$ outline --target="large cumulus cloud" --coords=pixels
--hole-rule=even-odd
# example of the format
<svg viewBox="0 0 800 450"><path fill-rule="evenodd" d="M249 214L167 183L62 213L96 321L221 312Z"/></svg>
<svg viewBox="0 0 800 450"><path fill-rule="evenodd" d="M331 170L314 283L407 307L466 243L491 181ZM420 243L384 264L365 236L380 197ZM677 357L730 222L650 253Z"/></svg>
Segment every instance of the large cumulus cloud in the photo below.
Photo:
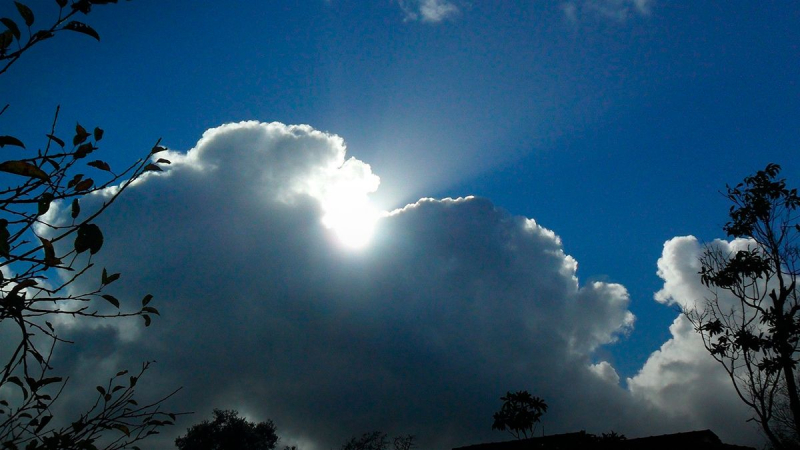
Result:
<svg viewBox="0 0 800 450"><path fill-rule="evenodd" d="M368 164L346 157L343 139L305 126L244 122L209 130L190 152L169 152L170 169L145 176L99 219L107 241L94 263L124 275L114 286L116 296L135 299L152 291L163 316L143 333L139 321L93 329L74 324L69 330L82 344L59 353L58 367L84 374L96 373L99 366L132 366L143 360L158 359L154 387L185 386L173 406L198 412L157 443L169 449L170 439L188 425L209 416L211 408L235 408L255 420L274 419L287 443L297 442L308 448L333 448L353 434L371 430L417 434L426 448L442 448L504 437L490 432L491 418L504 391L526 389L546 399L551 407L544 420L548 433L584 429L597 432L613 429L633 435L681 430L687 423L664 412L669 410L645 382L647 368L631 382L635 396L617 384L619 377L609 363L594 359L595 350L631 332L634 320L624 286L599 282L580 285L576 260L565 254L558 236L528 218L513 216L483 198L423 199L380 217L369 246L356 250L345 248L326 217L351 202L362 206L379 183Z"/></svg>

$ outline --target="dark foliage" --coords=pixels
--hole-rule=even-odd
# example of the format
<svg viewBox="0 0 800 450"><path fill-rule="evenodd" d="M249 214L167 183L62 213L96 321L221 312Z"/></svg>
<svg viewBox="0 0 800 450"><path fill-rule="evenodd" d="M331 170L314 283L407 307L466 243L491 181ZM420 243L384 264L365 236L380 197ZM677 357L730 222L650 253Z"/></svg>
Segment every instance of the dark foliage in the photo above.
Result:
<svg viewBox="0 0 800 450"><path fill-rule="evenodd" d="M250 422L239 416L237 411L216 409L212 412L214 417L212 422L207 420L188 429L186 435L176 439L175 443L178 450L273 450L278 442L275 425L270 421L255 423Z"/></svg>
<svg viewBox="0 0 800 450"><path fill-rule="evenodd" d="M87 161L89 155L98 151L104 132L99 126L89 130L77 124L73 132L57 131L58 107L52 125L43 130L43 145L37 149L27 146L12 132L0 136L0 147L5 147L0 165L0 273L0 329L5 337L4 362L0 370L0 441L3 449L107 449L137 448L133 444L174 421L176 415L160 411L161 403L172 394L155 401L139 403L135 395L137 382L150 366L147 362L135 373L121 371L86 396L92 406L72 417L54 417L52 407L66 387L67 379L55 374L51 361L55 345L71 343L58 334L53 318L61 316L99 320L139 316L147 326L158 312L149 302L153 298L149 294L131 307L107 291L121 275L104 270L88 290L78 290L76 280L84 280L93 266L92 257L103 248L104 234L95 221L134 181L152 168L146 157L120 170L114 170L102 160ZM5 73L27 50L61 32L77 32L99 39L97 32L89 26L72 18L79 14L88 14L94 5L114 2L106 0L55 0L60 12L55 22L38 29L33 9L14 1L19 19L0 18L6 29L0 35L0 74ZM81 199L113 184L119 187L96 211L81 211ZM55 205L70 213L71 221L64 214L54 217L48 213ZM151 154L163 149L156 144ZM0 113L7 114L8 104Z"/></svg>
<svg viewBox="0 0 800 450"><path fill-rule="evenodd" d="M377 431L369 433L365 433L358 437L353 437L341 446L341 450L389 450L390 440L387 434ZM392 450L410 450L415 447L415 437L411 435L405 435L401 436L397 436L391 439Z"/></svg>

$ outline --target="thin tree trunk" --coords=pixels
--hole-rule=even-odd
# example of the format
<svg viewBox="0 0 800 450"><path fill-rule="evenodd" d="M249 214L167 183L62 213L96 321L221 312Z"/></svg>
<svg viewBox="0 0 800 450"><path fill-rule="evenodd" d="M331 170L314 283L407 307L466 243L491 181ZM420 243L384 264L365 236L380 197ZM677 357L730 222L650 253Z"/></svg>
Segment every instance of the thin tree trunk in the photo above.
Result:
<svg viewBox="0 0 800 450"><path fill-rule="evenodd" d="M800 398L798 398L798 391L793 368L788 364L784 366L784 376L786 380L787 393L788 393L790 408L793 417L796 433L800 433ZM799 436L795 436L796 439Z"/></svg>
<svg viewBox="0 0 800 450"><path fill-rule="evenodd" d="M772 445L774 450L784 450L784 445L772 431L766 421L762 421L761 424L764 432Z"/></svg>

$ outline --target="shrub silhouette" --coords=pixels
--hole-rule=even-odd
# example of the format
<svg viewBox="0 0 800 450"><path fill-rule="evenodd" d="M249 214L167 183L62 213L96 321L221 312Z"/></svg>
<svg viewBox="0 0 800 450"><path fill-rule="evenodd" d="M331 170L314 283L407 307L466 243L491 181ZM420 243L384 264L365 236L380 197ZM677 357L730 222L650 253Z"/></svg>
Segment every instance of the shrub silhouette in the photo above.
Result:
<svg viewBox="0 0 800 450"><path fill-rule="evenodd" d="M276 428L272 421L253 423L239 416L237 411L214 409L213 414L213 421L206 420L189 428L185 436L177 438L175 442L177 448L181 450L273 450L278 442L278 438L276 434Z"/></svg>

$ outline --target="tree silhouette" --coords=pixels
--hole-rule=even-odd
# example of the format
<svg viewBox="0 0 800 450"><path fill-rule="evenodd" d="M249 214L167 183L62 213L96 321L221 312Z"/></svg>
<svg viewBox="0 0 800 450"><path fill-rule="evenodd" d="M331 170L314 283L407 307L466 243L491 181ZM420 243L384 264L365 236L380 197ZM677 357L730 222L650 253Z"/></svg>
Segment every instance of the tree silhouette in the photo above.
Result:
<svg viewBox="0 0 800 450"><path fill-rule="evenodd" d="M777 164L768 164L765 169L745 178L743 182L733 187L728 186L726 196L731 203L728 221L723 228L729 237L747 239L747 248L730 254L713 245L707 246L701 258L700 278L712 293L702 307L685 310L685 314L700 334L708 351L726 370L738 395L754 412L756 421L775 448L785 448L788 440L796 440L800 414L796 375L797 352L800 341L800 306L796 284L800 263L797 243L800 236L799 214L800 200L795 189L787 189L785 180L777 178L781 168ZM780 436L775 427L776 408L785 401L788 406L787 418L791 421L795 436Z"/></svg>
<svg viewBox="0 0 800 450"><path fill-rule="evenodd" d="M128 447L174 421L176 415L159 410L161 403L172 394L155 401L139 403L135 396L137 383L151 365L147 362L136 372L120 371L86 398L96 397L92 407L71 417L54 417L52 407L66 387L66 379L53 373L52 358L56 345L70 342L58 334L56 317L104 319L139 316L147 327L158 312L150 303L152 295L143 296L141 306L127 307L107 290L121 275L103 270L87 290L78 289L76 281L92 276L93 258L103 247L104 237L95 220L136 180L147 172L162 170L148 158L138 160L120 170L115 170L102 160L89 160L88 156L98 151L105 131L98 127L87 129L78 124L68 138L57 128L59 108L41 148L33 150L12 134L0 135L0 147L7 147L0 162L0 311L0 328L6 340L0 376L0 442L3 449L119 449ZM116 2L112 0L55 0L60 12L55 22L35 31L35 13L23 3L14 2L22 22L0 17L5 29L0 35L0 74L4 73L32 47L64 31L77 32L99 39L97 32L87 24L70 19L79 14L88 14L94 5ZM94 210L81 211L82 199L110 186L116 186L115 190L105 192L104 203ZM156 144L149 155L164 149ZM0 114L7 113L7 105Z"/></svg>
<svg viewBox="0 0 800 450"><path fill-rule="evenodd" d="M278 442L275 426L272 421L261 422L256 424L248 421L244 418L238 416L238 412L231 410L224 410L214 409L213 414L213 421L206 420L189 428L185 436L177 438L175 442L176 446L179 450L273 450Z"/></svg>
<svg viewBox="0 0 800 450"><path fill-rule="evenodd" d="M534 397L526 391L520 391L513 393L509 391L505 396L500 398L504 402L500 410L494 414L494 422L492 426L492 430L508 431L517 439L532 437L536 427L536 424L540 422L541 417L547 410L547 405L544 400L538 397Z"/></svg>

